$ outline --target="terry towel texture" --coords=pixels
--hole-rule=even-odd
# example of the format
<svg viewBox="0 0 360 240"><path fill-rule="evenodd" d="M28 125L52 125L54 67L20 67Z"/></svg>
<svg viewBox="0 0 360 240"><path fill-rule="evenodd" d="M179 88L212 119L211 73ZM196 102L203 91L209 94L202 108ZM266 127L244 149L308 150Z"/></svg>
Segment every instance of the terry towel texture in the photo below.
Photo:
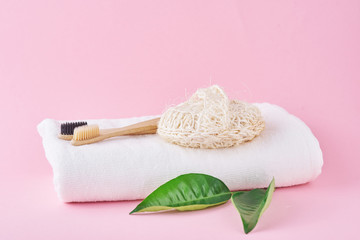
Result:
<svg viewBox="0 0 360 240"><path fill-rule="evenodd" d="M274 176L277 187L288 186L305 183L314 179L320 174L323 163L322 153L317 140L307 126L299 119L278 106L266 103L256 104L261 111L265 122L265 128L261 134L250 142L226 149L196 149L186 148L166 142L157 135L131 136L118 137L94 144L75 147L68 142L57 138L60 124L57 120L46 119L38 125L38 130L42 138L46 156L53 169L55 190L62 201L69 202L104 201L142 199L163 183L182 174L189 173L205 173L219 178L232 190L239 190L266 187ZM97 123L101 128L110 128L124 126L158 116L148 116L144 117L114 120L88 120L89 124Z"/></svg>

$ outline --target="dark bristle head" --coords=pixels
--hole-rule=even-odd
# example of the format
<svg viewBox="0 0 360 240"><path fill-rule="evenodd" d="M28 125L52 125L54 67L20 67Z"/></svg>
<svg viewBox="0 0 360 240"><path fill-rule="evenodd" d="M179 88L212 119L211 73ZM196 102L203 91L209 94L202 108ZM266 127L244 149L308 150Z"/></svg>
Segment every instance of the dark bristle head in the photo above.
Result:
<svg viewBox="0 0 360 240"><path fill-rule="evenodd" d="M87 122L65 122L67 123L62 123L60 129L60 134L63 135L73 135L74 131L75 128L80 126L87 125Z"/></svg>

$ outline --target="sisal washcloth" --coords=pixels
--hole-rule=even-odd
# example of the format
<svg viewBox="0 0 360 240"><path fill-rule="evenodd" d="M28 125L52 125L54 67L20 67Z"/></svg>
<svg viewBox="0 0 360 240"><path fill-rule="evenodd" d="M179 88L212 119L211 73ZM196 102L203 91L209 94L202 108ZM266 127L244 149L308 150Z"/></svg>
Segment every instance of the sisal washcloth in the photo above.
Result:
<svg viewBox="0 0 360 240"><path fill-rule="evenodd" d="M57 138L60 124L57 120L46 119L38 125L38 130L42 138L46 156L53 169L55 190L62 201L67 202L105 201L143 199L160 185L173 178L186 173L205 173L221 179L232 190L239 190L266 187L274 176L277 187L288 186L305 183L313 180L320 174L323 163L322 153L318 142L308 127L298 118L288 113L281 107L266 103L256 104L260 110L265 121L265 128L258 137L249 142L234 147L222 149L198 149L186 148L166 142L156 134L139 136L126 136L110 139L94 144L75 147L68 142ZM148 116L144 117L114 120L88 120L89 124L97 124L102 128L109 128L120 127L159 116Z"/></svg>

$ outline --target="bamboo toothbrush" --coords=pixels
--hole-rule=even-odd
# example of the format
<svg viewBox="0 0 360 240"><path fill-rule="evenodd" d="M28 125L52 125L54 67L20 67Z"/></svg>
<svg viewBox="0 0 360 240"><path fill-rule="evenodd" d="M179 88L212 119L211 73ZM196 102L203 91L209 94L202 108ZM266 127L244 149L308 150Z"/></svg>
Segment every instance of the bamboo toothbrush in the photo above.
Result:
<svg viewBox="0 0 360 240"><path fill-rule="evenodd" d="M124 127L120 128L106 129L99 129L99 125L85 125L74 128L73 138L71 141L71 145L77 146L95 143L109 138L126 135L152 134L155 134L157 130L157 125L160 118L156 118L154 119L148 120Z"/></svg>
<svg viewBox="0 0 360 240"><path fill-rule="evenodd" d="M64 122L66 123L62 123L60 128L60 132L58 136L58 138L63 139L61 140L71 141L73 138L74 129L77 127L81 126L88 125L87 122ZM146 134L150 134L153 132L148 132L144 131L146 132L139 132L127 134L124 135L137 135Z"/></svg>

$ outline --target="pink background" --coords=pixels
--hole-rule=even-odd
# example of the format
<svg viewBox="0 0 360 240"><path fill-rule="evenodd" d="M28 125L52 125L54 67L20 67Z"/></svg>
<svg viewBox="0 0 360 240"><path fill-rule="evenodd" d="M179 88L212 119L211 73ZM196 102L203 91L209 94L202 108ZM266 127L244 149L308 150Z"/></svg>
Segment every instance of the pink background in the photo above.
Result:
<svg viewBox="0 0 360 240"><path fill-rule="evenodd" d="M272 203L254 231L246 239L345 239L358 235L360 153L359 149L360 121L360 1L315 0L311 1L280 0L244 1L121 1L117 0L93 1L51 1L47 0L29 1L1 0L0 5L0 101L2 132L0 158L0 239L152 239L244 239L240 217L230 202L219 207L197 212L155 214L143 216L128 216L130 212L140 201L73 204L64 204L58 200L52 184L52 170L45 157L40 138L35 127L43 118L68 119L103 118L119 118L161 113L169 104L181 102L198 88L216 84L224 87L231 97L254 102L270 102L280 105L306 122L319 140L324 156L323 174L315 181L301 186L277 189Z"/></svg>

